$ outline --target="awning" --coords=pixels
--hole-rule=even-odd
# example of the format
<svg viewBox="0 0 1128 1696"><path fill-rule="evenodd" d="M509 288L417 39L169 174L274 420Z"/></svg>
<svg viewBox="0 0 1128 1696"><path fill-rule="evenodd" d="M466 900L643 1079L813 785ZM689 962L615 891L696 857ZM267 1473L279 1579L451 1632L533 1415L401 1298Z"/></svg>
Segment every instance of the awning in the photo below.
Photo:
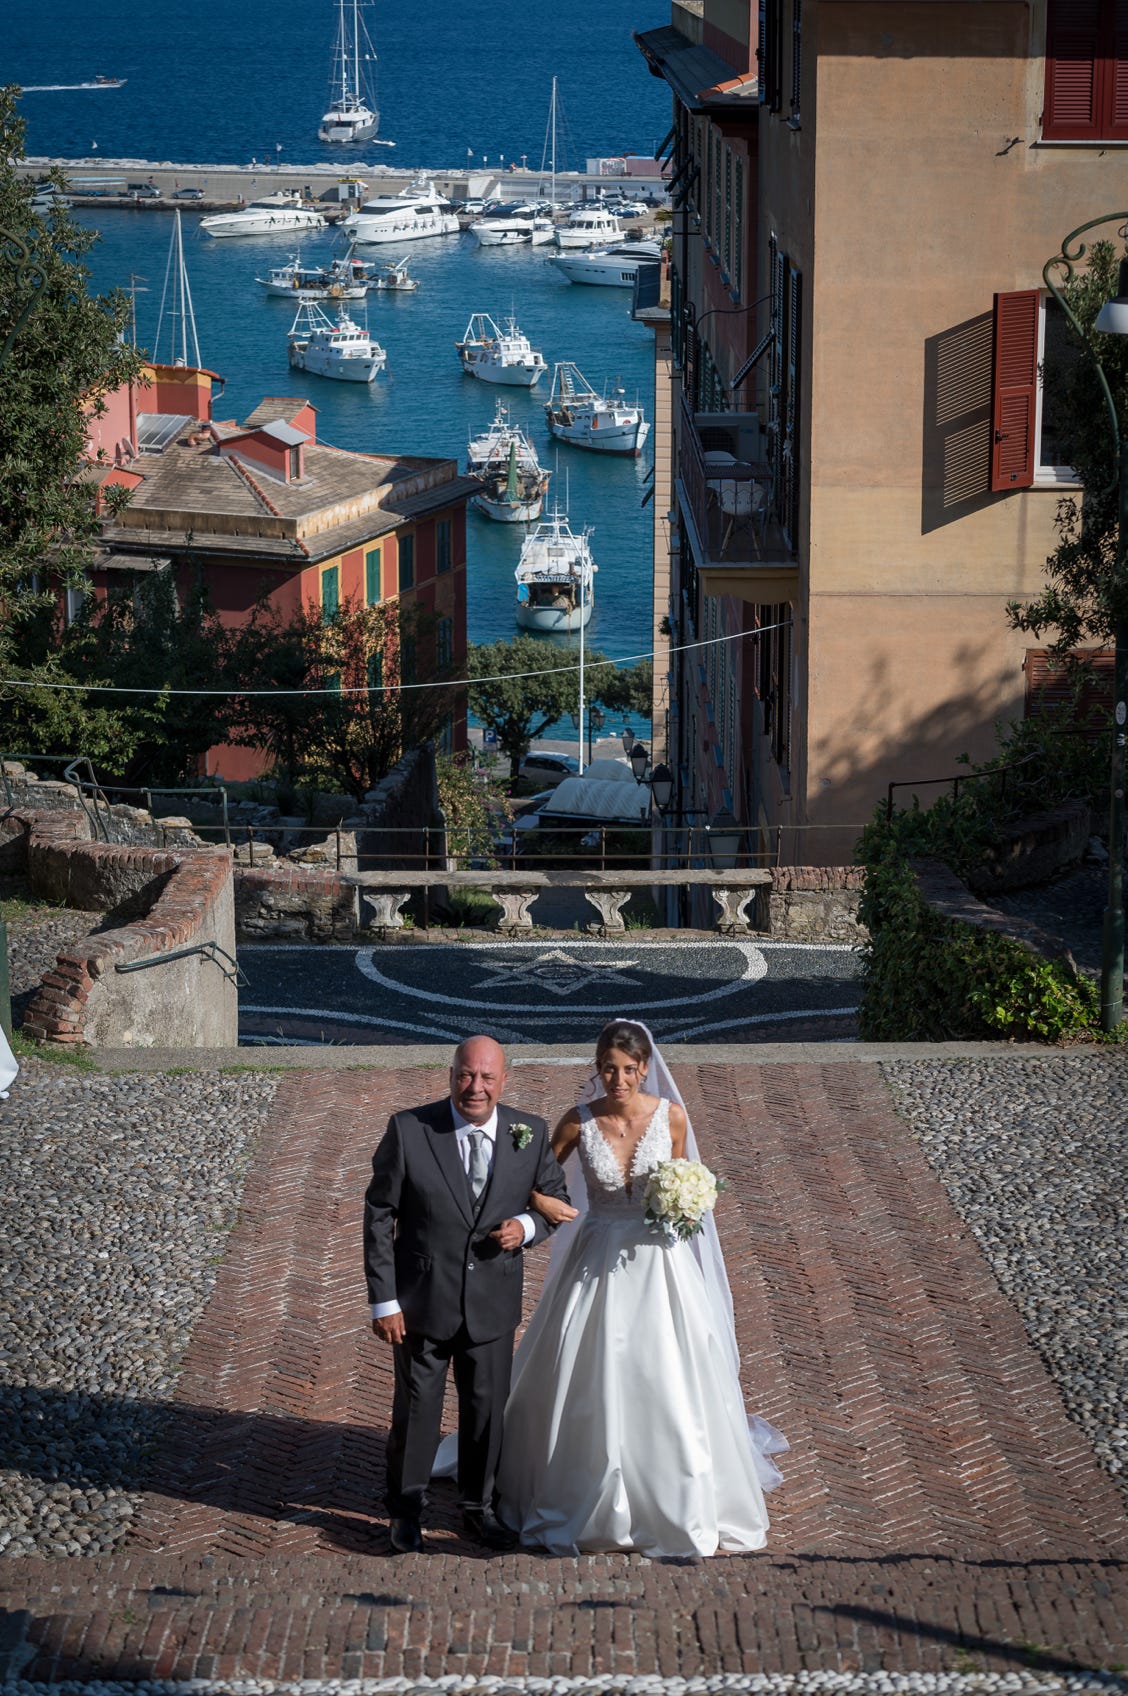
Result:
<svg viewBox="0 0 1128 1696"><path fill-rule="evenodd" d="M745 107L758 102L758 78L753 72L733 77L733 67L710 49L692 42L673 26L668 25L645 32L635 32L634 38L654 74L664 79L683 106L692 111Z"/></svg>

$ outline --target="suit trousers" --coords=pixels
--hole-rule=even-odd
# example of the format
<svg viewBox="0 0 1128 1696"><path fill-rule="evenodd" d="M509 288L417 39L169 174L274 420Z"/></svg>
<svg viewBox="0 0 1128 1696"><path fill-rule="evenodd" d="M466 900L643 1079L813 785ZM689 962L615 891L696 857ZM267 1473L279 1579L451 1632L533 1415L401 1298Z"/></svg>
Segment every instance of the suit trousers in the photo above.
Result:
<svg viewBox="0 0 1128 1696"><path fill-rule="evenodd" d="M395 1380L391 1430L387 1444L385 1502L392 1516L418 1518L426 1503L428 1486L440 1438L442 1411L448 1366L453 1366L458 1399L458 1492L460 1508L469 1509L492 1506L494 1483L500 1456L503 1417L510 1386L514 1345L513 1330L485 1342L472 1342L463 1325L454 1337L440 1341L411 1333L393 1349Z"/></svg>

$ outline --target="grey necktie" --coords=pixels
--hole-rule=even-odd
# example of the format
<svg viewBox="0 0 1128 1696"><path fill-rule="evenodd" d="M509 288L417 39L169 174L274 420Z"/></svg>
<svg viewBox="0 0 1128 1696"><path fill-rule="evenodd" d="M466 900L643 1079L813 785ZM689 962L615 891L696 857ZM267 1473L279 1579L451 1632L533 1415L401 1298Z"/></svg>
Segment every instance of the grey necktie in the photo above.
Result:
<svg viewBox="0 0 1128 1696"><path fill-rule="evenodd" d="M475 1204L479 1202L489 1179L490 1167L487 1135L483 1131L472 1129L468 1133L470 1144L470 1153L468 1177L471 1191Z"/></svg>

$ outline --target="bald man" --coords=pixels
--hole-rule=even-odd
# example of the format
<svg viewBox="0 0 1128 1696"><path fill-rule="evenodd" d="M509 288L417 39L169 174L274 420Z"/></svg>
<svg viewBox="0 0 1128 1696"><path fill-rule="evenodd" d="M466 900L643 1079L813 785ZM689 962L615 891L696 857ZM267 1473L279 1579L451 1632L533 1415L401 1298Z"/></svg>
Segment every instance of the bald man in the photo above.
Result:
<svg viewBox="0 0 1128 1696"><path fill-rule="evenodd" d="M493 1499L516 1330L522 1316L523 1250L544 1239L551 1227L528 1207L533 1190L568 1200L561 1168L553 1156L545 1120L501 1103L507 1073L504 1051L491 1037L473 1036L458 1046L450 1069L450 1098L393 1115L375 1155L365 1206L365 1264L374 1333L394 1350L395 1384L385 1495L392 1548L405 1553L422 1549L421 1520L438 1443L448 1365L453 1365L459 1405L458 1490L464 1531L491 1548L512 1548L516 1538L496 1519Z"/></svg>

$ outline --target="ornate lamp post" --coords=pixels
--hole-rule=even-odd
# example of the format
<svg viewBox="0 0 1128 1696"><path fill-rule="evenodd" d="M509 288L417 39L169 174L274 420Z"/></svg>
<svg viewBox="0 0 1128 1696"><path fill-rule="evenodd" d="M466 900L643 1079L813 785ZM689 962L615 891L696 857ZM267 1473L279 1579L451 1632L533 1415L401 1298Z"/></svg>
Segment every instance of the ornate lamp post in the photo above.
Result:
<svg viewBox="0 0 1128 1696"><path fill-rule="evenodd" d="M1075 276L1075 266L1087 253L1087 244L1078 239L1088 231L1108 223L1128 225L1128 212L1119 212L1092 219L1072 231L1062 242L1061 251L1042 267L1045 284L1065 314L1093 361L1107 408L1112 431L1116 469L1114 481L1118 491L1118 529L1111 596L1114 651L1114 720L1110 768L1109 869L1107 901L1103 926L1101 981L1101 1029L1111 1033L1122 1022L1125 934L1123 860L1126 817L1125 800L1125 748L1128 713L1128 444L1121 430L1116 404L1100 357L1061 289ZM1121 261L1117 296L1102 307L1093 328L1100 333L1128 334L1128 261Z"/></svg>

